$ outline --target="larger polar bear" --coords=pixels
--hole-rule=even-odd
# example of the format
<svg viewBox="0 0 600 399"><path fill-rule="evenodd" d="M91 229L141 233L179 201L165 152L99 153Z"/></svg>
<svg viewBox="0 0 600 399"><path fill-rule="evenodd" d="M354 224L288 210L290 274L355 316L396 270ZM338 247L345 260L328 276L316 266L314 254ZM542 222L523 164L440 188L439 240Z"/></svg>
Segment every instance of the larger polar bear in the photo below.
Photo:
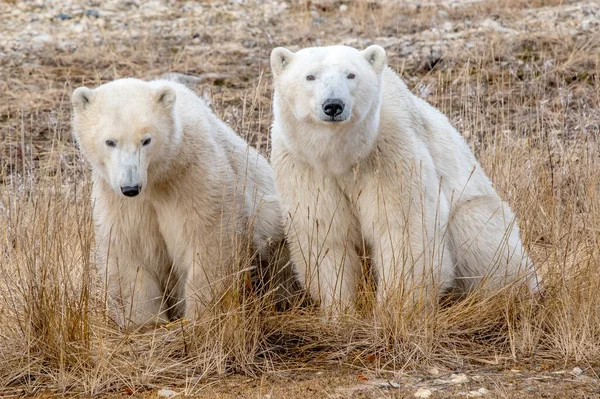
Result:
<svg viewBox="0 0 600 399"><path fill-rule="evenodd" d="M314 299L338 312L352 305L361 271L361 257L370 254L377 280L378 301L389 301L395 298L443 292L452 289L464 292L484 283L489 287L498 287L522 275L529 275L531 287L535 285L532 263L523 249L514 215L507 204L502 201L466 143L443 114L411 93L403 82L386 64L386 53L382 47L374 45L363 51L344 46L307 48L294 53L284 48L275 48L270 56L274 80L274 122L272 130L272 162L275 171L277 187L287 221L287 237L298 273Z"/></svg>
<svg viewBox="0 0 600 399"><path fill-rule="evenodd" d="M223 282L248 242L264 258L271 257L273 245L285 238L272 170L267 160L215 116L205 103L185 86L169 81L160 80L148 82L135 79L121 79L102 85L94 90L84 87L77 88L72 95L74 134L82 152L93 168L93 188L92 199L100 274L106 278L108 290L117 307L117 319L120 325L148 325L183 316L190 317L206 306L223 287Z"/></svg>

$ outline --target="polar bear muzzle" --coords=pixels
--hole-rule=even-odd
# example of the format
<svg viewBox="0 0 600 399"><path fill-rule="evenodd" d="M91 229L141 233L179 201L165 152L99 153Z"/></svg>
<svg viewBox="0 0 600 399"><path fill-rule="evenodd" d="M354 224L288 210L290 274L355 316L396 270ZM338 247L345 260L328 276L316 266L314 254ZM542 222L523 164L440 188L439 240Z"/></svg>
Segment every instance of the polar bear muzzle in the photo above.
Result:
<svg viewBox="0 0 600 399"><path fill-rule="evenodd" d="M344 112L345 105L341 99L334 98L336 99L328 99L323 103L322 107L323 111L327 116L331 118L331 121L340 121L343 119L335 118L340 116Z"/></svg>
<svg viewBox="0 0 600 399"><path fill-rule="evenodd" d="M128 197L134 197L138 195L141 191L141 186L137 185L133 186L122 186L121 189L122 194Z"/></svg>

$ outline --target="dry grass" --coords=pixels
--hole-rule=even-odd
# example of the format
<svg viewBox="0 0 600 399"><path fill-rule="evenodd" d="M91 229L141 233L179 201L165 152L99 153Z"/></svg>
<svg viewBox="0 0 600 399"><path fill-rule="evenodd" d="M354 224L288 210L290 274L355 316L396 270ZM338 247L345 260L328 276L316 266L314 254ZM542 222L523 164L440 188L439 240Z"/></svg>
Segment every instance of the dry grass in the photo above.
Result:
<svg viewBox="0 0 600 399"><path fill-rule="evenodd" d="M197 92L210 94L215 111L238 131L267 152L271 97L268 52L275 45L301 46L332 43L356 37L381 37L411 35L427 27L436 9L374 7L362 1L351 7L338 27L328 23L339 17L330 9L322 12L326 22L314 29L307 2L294 2L283 20L269 20L268 35L262 34L251 48L233 46L246 33L204 28L212 43L210 52L188 50L192 39L149 34L136 38L105 34L102 48L85 41L73 52L48 48L18 59L2 58L0 66L0 133L0 391L20 393L44 392L97 394L176 385L193 394L206 379L236 373L255 375L268 371L349 365L375 371L423 368L428 365L459 366L489 364L540 363L552 368L574 363L588 367L600 367L600 234L599 151L600 115L600 45L597 32L572 37L553 30L509 37L492 32L476 33L471 49L459 45L434 62L423 62L422 57L400 57L401 47L389 45L389 64L401 72L416 93L443 110L466 137L503 198L507 199L518 215L524 241L546 282L544 296L532 300L507 290L491 297L474 296L426 315L389 316L383 323L368 316L324 323L308 308L276 313L256 296L238 296L210 317L146 332L120 332L109 319L103 292L89 254L94 245L91 216L89 171L70 140L69 103L70 90L83 83L93 85L124 76L151 78L172 71L188 73L225 72L233 77L197 86ZM448 10L451 19L482 19L491 14L508 23L529 12L527 2L507 0ZM248 15L253 27L261 24L260 10Z"/></svg>

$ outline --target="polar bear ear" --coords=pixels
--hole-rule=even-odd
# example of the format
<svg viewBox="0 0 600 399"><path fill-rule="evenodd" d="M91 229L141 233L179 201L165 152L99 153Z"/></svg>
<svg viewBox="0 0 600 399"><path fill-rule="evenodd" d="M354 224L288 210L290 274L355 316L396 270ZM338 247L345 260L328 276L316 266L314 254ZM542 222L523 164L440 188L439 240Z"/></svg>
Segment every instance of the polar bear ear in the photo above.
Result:
<svg viewBox="0 0 600 399"><path fill-rule="evenodd" d="M273 74L276 77L281 74L284 69L290 64L295 56L295 54L289 50L282 47L278 47L272 50L270 58L270 62Z"/></svg>
<svg viewBox="0 0 600 399"><path fill-rule="evenodd" d="M81 111L87 108L91 104L95 97L96 93L95 91L84 86L78 88L73 92L71 100L72 106L75 111Z"/></svg>
<svg viewBox="0 0 600 399"><path fill-rule="evenodd" d="M386 65L386 52L381 46L375 45L371 45L366 49L361 52L365 58L373 67L377 73L380 73Z"/></svg>
<svg viewBox="0 0 600 399"><path fill-rule="evenodd" d="M172 87L168 86L162 86L156 91L155 98L158 104L159 104L166 109L171 109L175 103L176 99L176 92Z"/></svg>

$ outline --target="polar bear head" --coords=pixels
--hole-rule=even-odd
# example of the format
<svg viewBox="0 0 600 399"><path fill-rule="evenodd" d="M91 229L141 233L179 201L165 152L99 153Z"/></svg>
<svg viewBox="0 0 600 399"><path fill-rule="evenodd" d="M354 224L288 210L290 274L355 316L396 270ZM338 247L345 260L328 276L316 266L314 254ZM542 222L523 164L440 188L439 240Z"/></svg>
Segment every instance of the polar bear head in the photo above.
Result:
<svg viewBox="0 0 600 399"><path fill-rule="evenodd" d="M375 44L362 51L346 46L337 46L306 48L294 53L282 47L276 48L272 51L270 58L277 98L275 102L275 107L287 107L297 120L333 126L359 122L372 112L374 104L378 106L381 96L381 77L386 64L386 54L383 48Z"/></svg>
<svg viewBox="0 0 600 399"><path fill-rule="evenodd" d="M158 82L146 82L135 79L121 79L103 85L95 89L80 87L72 93L73 119L73 129L74 135L84 156L94 169L112 188L120 196L135 197L147 187L149 171L158 170L166 163L165 154L170 153L173 142L180 129L174 110L176 92L171 86Z"/></svg>

